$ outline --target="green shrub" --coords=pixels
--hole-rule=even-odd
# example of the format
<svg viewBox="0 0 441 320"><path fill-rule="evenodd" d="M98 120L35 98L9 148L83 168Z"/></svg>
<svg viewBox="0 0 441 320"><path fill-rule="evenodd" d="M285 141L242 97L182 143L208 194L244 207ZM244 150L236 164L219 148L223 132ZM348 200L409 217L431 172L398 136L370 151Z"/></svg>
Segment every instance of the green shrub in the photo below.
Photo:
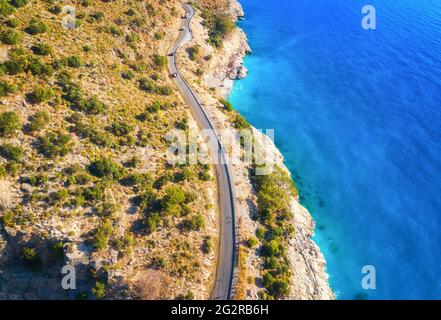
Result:
<svg viewBox="0 0 441 320"><path fill-rule="evenodd" d="M161 201L161 206L164 211L170 213L175 210L177 206L180 206L184 204L186 200L186 195L185 191L181 188L176 186L170 186L166 191L164 196Z"/></svg>
<svg viewBox="0 0 441 320"><path fill-rule="evenodd" d="M12 161L20 161L23 156L24 152L22 147L11 144L3 144L0 148L0 155L6 159Z"/></svg>
<svg viewBox="0 0 441 320"><path fill-rule="evenodd" d="M18 115L14 112L2 112L4 113L0 113L0 137L10 137L15 135L17 131L21 129L22 126Z"/></svg>
<svg viewBox="0 0 441 320"><path fill-rule="evenodd" d="M112 203L106 202L102 202L104 203L100 203L96 208L96 213L98 216L105 217L110 217L118 210L118 206Z"/></svg>
<svg viewBox="0 0 441 320"><path fill-rule="evenodd" d="M95 95L87 100L82 99L77 106L79 110L84 112L88 114L95 115L102 113L107 109L107 106L102 102Z"/></svg>
<svg viewBox="0 0 441 320"><path fill-rule="evenodd" d="M115 26L110 26L106 28L106 31L112 35L114 36L118 36L118 37L123 35L123 31Z"/></svg>
<svg viewBox="0 0 441 320"><path fill-rule="evenodd" d="M251 237L247 239L246 242L247 247L251 248L255 248L257 246L258 242L259 241L255 238L257 237Z"/></svg>
<svg viewBox="0 0 441 320"><path fill-rule="evenodd" d="M20 42L21 38L21 34L18 32L11 29L5 29L7 30L3 30L0 34L0 39L3 44L12 45L16 45Z"/></svg>
<svg viewBox="0 0 441 320"><path fill-rule="evenodd" d="M64 156L71 151L71 138L68 134L64 134L61 130L56 132L51 132L44 136L39 138L39 150L43 155L47 157L52 158L59 156Z"/></svg>
<svg viewBox="0 0 441 320"><path fill-rule="evenodd" d="M14 13L15 12L15 8L12 6L8 0L0 0L0 16L8 16Z"/></svg>
<svg viewBox="0 0 441 320"><path fill-rule="evenodd" d="M106 249L109 243L110 238L112 235L114 231L113 232L113 227L111 221L107 219L105 219L98 227L95 232L93 240L93 244L96 250L99 251Z"/></svg>
<svg viewBox="0 0 441 320"><path fill-rule="evenodd" d="M7 172L5 167L2 165L0 165L0 179L6 176Z"/></svg>
<svg viewBox="0 0 441 320"><path fill-rule="evenodd" d="M89 172L93 175L102 178L110 179L111 180L115 179L119 179L123 176L124 172L124 167L120 164L115 162L108 158L102 158L91 163L88 168Z"/></svg>
<svg viewBox="0 0 441 320"><path fill-rule="evenodd" d="M3 97L11 93L15 93L18 89L16 85L10 83L5 81L0 81L0 97Z"/></svg>
<svg viewBox="0 0 441 320"><path fill-rule="evenodd" d="M183 222L183 227L185 230L192 231L200 231L205 225L205 221L202 215L198 214L196 215L194 215L188 219Z"/></svg>
<svg viewBox="0 0 441 320"><path fill-rule="evenodd" d="M101 184L97 184L93 186L84 190L82 196L83 194L84 199L91 202L100 201L104 200L105 185Z"/></svg>
<svg viewBox="0 0 441 320"><path fill-rule="evenodd" d="M55 95L54 91L49 87L38 85L35 89L33 93L31 95L31 100L35 103L42 103L47 101L53 98Z"/></svg>
<svg viewBox="0 0 441 320"><path fill-rule="evenodd" d="M128 80L132 80L135 76L133 72L129 70L122 72L121 76L123 77L121 78Z"/></svg>
<svg viewBox="0 0 441 320"><path fill-rule="evenodd" d="M89 7L92 3L92 1L90 0L82 0L81 3L81 5L85 7Z"/></svg>
<svg viewBox="0 0 441 320"><path fill-rule="evenodd" d="M200 47L198 44L187 49L187 51L189 55L190 60L195 60L199 57L200 53Z"/></svg>
<svg viewBox="0 0 441 320"><path fill-rule="evenodd" d="M153 58L154 64L157 68L164 69L167 65L167 58L164 56L158 54L154 54Z"/></svg>
<svg viewBox="0 0 441 320"><path fill-rule="evenodd" d="M132 247L135 245L136 241L134 237L130 233L126 233L124 236L114 241L114 245L116 249L126 255L129 255L131 252Z"/></svg>
<svg viewBox="0 0 441 320"><path fill-rule="evenodd" d="M42 34L47 32L48 30L48 26L38 18L32 18L29 25L25 30L28 34L33 35Z"/></svg>
<svg viewBox="0 0 441 320"><path fill-rule="evenodd" d="M9 0L11 4L12 5L17 8L20 8L25 6L26 4L27 6L28 0Z"/></svg>
<svg viewBox="0 0 441 320"><path fill-rule="evenodd" d="M27 61L28 63L27 68L33 75L38 76L51 76L53 73L53 68L49 65L44 63L37 57L28 57Z"/></svg>
<svg viewBox="0 0 441 320"><path fill-rule="evenodd" d="M25 261L30 262L34 262L38 260L38 255L37 251L33 248L28 247L24 247L22 250L22 256Z"/></svg>
<svg viewBox="0 0 441 320"><path fill-rule="evenodd" d="M152 233L156 231L159 226L161 219L160 215L157 213L151 213L153 214L149 214L146 220L146 228L148 233Z"/></svg>
<svg viewBox="0 0 441 320"><path fill-rule="evenodd" d="M35 132L40 131L46 127L49 122L50 118L48 113L45 111L40 111L36 113L35 113L30 122L28 128L30 132Z"/></svg>
<svg viewBox="0 0 441 320"><path fill-rule="evenodd" d="M90 13L88 21L91 22L98 22L102 20L104 16L105 15L101 12L96 12L91 14Z"/></svg>
<svg viewBox="0 0 441 320"><path fill-rule="evenodd" d="M20 20L16 18L11 18L6 21L6 25L11 28L15 28L19 26L20 22Z"/></svg>
<svg viewBox="0 0 441 320"><path fill-rule="evenodd" d="M231 103L225 99L221 99L220 102L223 106L226 111L233 111L233 107Z"/></svg>
<svg viewBox="0 0 441 320"><path fill-rule="evenodd" d="M52 257L56 260L63 260L64 258L64 243L62 242L55 242L51 247L51 253Z"/></svg>
<svg viewBox="0 0 441 320"><path fill-rule="evenodd" d="M49 45L45 43L39 43L35 45L30 49L36 54L39 55L46 56L52 53L53 51L52 47Z"/></svg>
<svg viewBox="0 0 441 320"><path fill-rule="evenodd" d="M55 5L49 8L49 12L56 15L60 14L62 11L62 6L58 4L56 5Z"/></svg>
<svg viewBox="0 0 441 320"><path fill-rule="evenodd" d="M91 290L93 294L94 294L96 298L101 299L105 297L106 293L106 286L104 283L96 281L94 288Z"/></svg>
<svg viewBox="0 0 441 320"><path fill-rule="evenodd" d="M123 122L119 122L117 123L113 123L111 127L110 126L110 130L114 135L122 137L123 136L127 135L133 131L135 129L130 124Z"/></svg>
<svg viewBox="0 0 441 320"><path fill-rule="evenodd" d="M152 80L148 78L143 78L139 81L140 89L149 93L154 93L162 95L169 95L172 93L172 89L168 86L162 86L158 85Z"/></svg>
<svg viewBox="0 0 441 320"><path fill-rule="evenodd" d="M252 128L251 127L247 120L241 115L237 113L235 117L234 124L236 129L240 130L244 130Z"/></svg>
<svg viewBox="0 0 441 320"><path fill-rule="evenodd" d="M202 252L206 254L209 254L213 249L213 241L211 237L210 236L206 236L203 241L202 248Z"/></svg>
<svg viewBox="0 0 441 320"><path fill-rule="evenodd" d="M82 66L83 64L83 63L80 57L76 56L71 56L67 58L67 65L72 68L78 68Z"/></svg>

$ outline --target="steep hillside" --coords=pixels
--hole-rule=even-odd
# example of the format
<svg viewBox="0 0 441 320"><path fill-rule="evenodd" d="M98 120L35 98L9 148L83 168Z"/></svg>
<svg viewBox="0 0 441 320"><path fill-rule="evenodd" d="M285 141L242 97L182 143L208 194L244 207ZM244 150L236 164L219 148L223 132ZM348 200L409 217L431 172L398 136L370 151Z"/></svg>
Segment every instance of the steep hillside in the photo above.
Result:
<svg viewBox="0 0 441 320"><path fill-rule="evenodd" d="M179 297L208 299L213 281L217 225L215 198L215 184L211 167L198 165L169 165L165 156L169 143L165 138L170 130L176 128L186 130L195 125L187 109L167 77L165 57L166 49L176 39L182 13L179 1L152 0L148 1L129 0L77 1L37 0L1 0L0 65L0 299L63 298L124 298L163 299ZM61 285L63 275L60 270L67 264L75 266L77 290L64 290Z"/></svg>

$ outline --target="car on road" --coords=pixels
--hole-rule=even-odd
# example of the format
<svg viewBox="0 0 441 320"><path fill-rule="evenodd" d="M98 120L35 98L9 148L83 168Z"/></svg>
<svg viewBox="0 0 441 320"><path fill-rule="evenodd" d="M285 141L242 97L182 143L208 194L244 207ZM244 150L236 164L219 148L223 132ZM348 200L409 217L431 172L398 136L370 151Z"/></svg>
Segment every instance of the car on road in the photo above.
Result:
<svg viewBox="0 0 441 320"><path fill-rule="evenodd" d="M185 31L187 29L184 27L182 27L178 30L181 31Z"/></svg>
<svg viewBox="0 0 441 320"><path fill-rule="evenodd" d="M172 52L167 55L171 57L174 56L174 52Z"/></svg>
<svg viewBox="0 0 441 320"><path fill-rule="evenodd" d="M178 74L177 73L173 73L169 76L172 78L177 78Z"/></svg>

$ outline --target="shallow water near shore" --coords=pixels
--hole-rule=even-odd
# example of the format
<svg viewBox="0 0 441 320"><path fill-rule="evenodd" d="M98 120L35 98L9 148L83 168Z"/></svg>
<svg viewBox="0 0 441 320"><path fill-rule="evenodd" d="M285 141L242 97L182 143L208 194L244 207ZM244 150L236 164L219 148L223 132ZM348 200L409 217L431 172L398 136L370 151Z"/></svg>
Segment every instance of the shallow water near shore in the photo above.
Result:
<svg viewBox="0 0 441 320"><path fill-rule="evenodd" d="M377 31L367 31L361 28L361 10L366 1L322 0L273 1L241 0L247 18L239 24L247 34L253 53L244 60L249 72L248 78L236 82L229 100L258 129L274 128L276 141L301 192L301 202L309 209L317 223L315 240L322 250L328 263L331 286L339 299L437 299L441 298L441 21L441 2L428 0L370 1L377 9ZM375 266L377 275L376 290L363 290L361 268L366 265Z"/></svg>

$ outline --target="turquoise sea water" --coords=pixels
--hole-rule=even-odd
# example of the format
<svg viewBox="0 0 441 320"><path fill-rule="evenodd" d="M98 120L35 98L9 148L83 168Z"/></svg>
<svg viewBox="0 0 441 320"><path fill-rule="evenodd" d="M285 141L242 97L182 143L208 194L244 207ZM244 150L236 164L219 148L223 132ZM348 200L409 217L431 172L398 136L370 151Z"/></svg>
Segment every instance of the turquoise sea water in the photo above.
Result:
<svg viewBox="0 0 441 320"><path fill-rule="evenodd" d="M247 33L253 52L244 62L251 72L246 79L235 83L230 99L237 109L258 129L274 128L276 143L282 152L301 192L301 201L312 213L317 223L315 239L327 259L331 285L340 299L368 298L373 299L441 299L441 0L366 1L328 0L241 0L247 17L240 25ZM377 31L367 31L361 28L361 8L367 3L377 8ZM377 275L376 290L364 290L361 285L363 265L374 265Z"/></svg>

